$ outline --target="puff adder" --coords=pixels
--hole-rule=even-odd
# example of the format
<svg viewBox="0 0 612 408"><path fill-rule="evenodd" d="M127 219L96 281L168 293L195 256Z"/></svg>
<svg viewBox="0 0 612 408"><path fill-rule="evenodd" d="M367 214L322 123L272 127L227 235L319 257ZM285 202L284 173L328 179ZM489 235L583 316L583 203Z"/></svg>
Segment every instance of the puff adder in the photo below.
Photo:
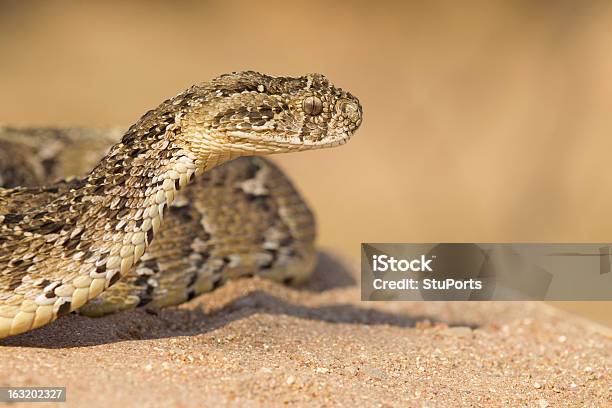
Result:
<svg viewBox="0 0 612 408"><path fill-rule="evenodd" d="M332 85L323 75L313 74L300 77L275 77L249 71L227 74L192 87L144 114L127 132L68 129L0 129L0 338L19 334L51 322L58 317L73 311L95 316L144 305L163 306L178 304L236 277L258 275L288 283L306 280L315 263L315 225L313 215L288 179L269 161L260 157L245 157L332 147L346 143L362 122L362 109L356 97Z"/></svg>

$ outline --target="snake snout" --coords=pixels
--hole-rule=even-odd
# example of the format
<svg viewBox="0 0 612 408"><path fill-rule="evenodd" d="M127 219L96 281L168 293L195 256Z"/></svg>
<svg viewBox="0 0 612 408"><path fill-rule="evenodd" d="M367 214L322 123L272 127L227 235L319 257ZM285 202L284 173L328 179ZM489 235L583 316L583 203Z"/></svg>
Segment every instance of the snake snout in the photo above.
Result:
<svg viewBox="0 0 612 408"><path fill-rule="evenodd" d="M357 99L353 97L352 99L344 98L339 101L337 105L339 111L348 121L348 122L354 126L353 130L356 130L360 125L362 121L362 108Z"/></svg>

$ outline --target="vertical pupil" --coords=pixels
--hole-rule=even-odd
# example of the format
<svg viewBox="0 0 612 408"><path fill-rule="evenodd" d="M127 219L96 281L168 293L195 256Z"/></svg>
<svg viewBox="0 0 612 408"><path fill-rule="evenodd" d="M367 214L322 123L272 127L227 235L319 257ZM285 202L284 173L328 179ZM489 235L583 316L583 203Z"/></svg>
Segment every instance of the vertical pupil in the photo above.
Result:
<svg viewBox="0 0 612 408"><path fill-rule="evenodd" d="M307 114L312 115L318 115L322 110L322 106L321 102L317 97L309 96L304 101L304 110Z"/></svg>

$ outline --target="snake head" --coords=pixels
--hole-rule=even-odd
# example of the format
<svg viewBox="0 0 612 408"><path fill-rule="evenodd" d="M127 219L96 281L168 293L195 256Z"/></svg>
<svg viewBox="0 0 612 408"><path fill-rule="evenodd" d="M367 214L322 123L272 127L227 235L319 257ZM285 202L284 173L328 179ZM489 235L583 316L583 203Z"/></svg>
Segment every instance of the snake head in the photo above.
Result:
<svg viewBox="0 0 612 408"><path fill-rule="evenodd" d="M222 75L208 82L193 87L178 97L181 104L188 107L184 112L183 121L189 123L189 141L201 149L209 149L213 145L239 155L260 154L330 147L345 144L362 123L362 107L356 97L332 85L327 78L319 74L311 74L299 77L275 77L251 71Z"/></svg>

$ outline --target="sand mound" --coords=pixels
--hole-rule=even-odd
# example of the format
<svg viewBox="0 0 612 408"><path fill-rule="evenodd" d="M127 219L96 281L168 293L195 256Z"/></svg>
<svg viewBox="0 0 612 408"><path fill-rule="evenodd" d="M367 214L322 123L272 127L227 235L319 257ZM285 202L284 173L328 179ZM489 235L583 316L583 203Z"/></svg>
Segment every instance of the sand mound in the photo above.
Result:
<svg viewBox="0 0 612 408"><path fill-rule="evenodd" d="M603 329L537 303L360 302L356 274L332 256L324 255L311 284L303 288L289 288L260 279L246 279L232 283L181 306L156 312L136 310L96 319L72 315L36 331L1 341L0 386L67 386L67 398L70 406L201 406L205 405L262 406L293 404L320 406L324 405L393 406L512 405L547 406L592 404L602 406L611 403L612 336Z"/></svg>

